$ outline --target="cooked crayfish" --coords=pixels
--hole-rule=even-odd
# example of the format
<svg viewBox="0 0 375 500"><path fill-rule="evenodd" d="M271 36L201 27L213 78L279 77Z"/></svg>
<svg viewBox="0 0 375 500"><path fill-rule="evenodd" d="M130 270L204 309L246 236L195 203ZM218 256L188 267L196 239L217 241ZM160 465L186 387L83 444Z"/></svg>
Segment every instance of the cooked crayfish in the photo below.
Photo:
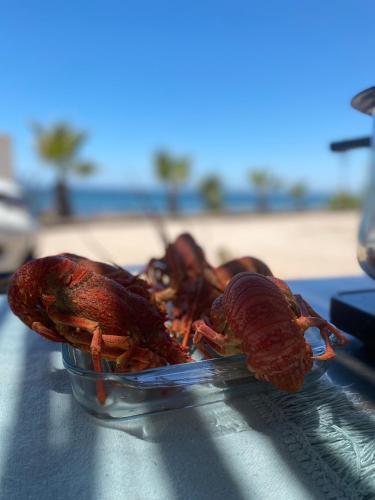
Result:
<svg viewBox="0 0 375 500"><path fill-rule="evenodd" d="M8 298L11 309L26 325L47 339L57 342L68 342L81 349L91 351L94 369L98 372L102 371L101 358L115 360L119 370L136 371L167 364L183 363L191 359L181 348L177 341L169 335L164 326L165 317L158 308L143 296L121 285L115 280L91 270L92 265L71 256L57 255L38 259L24 264L16 271L11 280L8 291ZM98 382L98 399L102 402L106 400L103 386Z"/></svg>
<svg viewBox="0 0 375 500"><path fill-rule="evenodd" d="M207 260L203 250L189 233L181 233L172 244L167 245L164 258L158 259L151 259L146 269L146 273L154 288L154 296L157 301L165 302L170 301L173 306L171 331L183 337L182 346L187 346L191 336L193 322L209 313L213 301L221 294L232 277L243 271L250 271L272 276L272 272L266 264L259 259L249 256L231 260L215 268Z"/></svg>
<svg viewBox="0 0 375 500"><path fill-rule="evenodd" d="M82 269L86 269L105 276L115 281L124 287L129 291L150 299L149 285L146 281L131 273L125 269L119 266L92 260L82 256L70 253L63 253L59 255L68 259L72 260L78 264Z"/></svg>
<svg viewBox="0 0 375 500"><path fill-rule="evenodd" d="M197 344L203 336L208 344L221 354L232 354L243 352L247 358L247 366L257 379L268 381L278 388L290 392L295 392L301 389L305 374L311 370L313 362L312 347L305 341L304 332L311 326L319 329L326 346L326 352L316 358L322 360L329 359L335 355L330 342L329 333L333 333L343 345L348 341L336 328L321 317L299 296L294 295L285 282L273 277L268 277L255 273L243 272L232 278L222 295L215 300L212 306L210 315L211 325L202 320L196 321L194 325L196 330L193 341Z"/></svg>
<svg viewBox="0 0 375 500"><path fill-rule="evenodd" d="M231 279L237 274L248 271L249 272L253 272L267 276L271 276L273 275L270 269L264 262L257 258L248 256L243 257L239 258L228 261L219 266L213 269L216 276L216 278L219 282L223 291Z"/></svg>
<svg viewBox="0 0 375 500"><path fill-rule="evenodd" d="M203 250L189 233L183 233L177 237L174 243L167 245L164 258L158 259L152 259L146 269L146 273L154 288L154 296L157 301L165 302L170 301L172 305L172 324L170 329L175 334L183 337L182 346L187 348L192 330L193 321L197 319L210 310L211 304L221 293L220 283L215 274L214 269L206 260Z"/></svg>
<svg viewBox="0 0 375 500"><path fill-rule="evenodd" d="M203 250L197 243L190 233L182 233L176 238L174 242L167 245L164 257L157 259L151 259L146 268L146 273L149 279L159 294L159 296L162 300L169 299L169 296L178 293L179 288L187 281L191 282L203 276L214 284L217 285L212 266L208 263Z"/></svg>

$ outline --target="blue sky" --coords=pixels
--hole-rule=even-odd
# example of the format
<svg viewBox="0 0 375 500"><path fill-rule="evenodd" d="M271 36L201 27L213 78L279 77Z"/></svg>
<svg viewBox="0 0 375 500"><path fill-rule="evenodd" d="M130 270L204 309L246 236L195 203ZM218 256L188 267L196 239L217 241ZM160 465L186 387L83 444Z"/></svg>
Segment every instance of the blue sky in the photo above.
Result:
<svg viewBox="0 0 375 500"><path fill-rule="evenodd" d="M327 149L331 140L371 134L371 119L350 108L350 98L359 91L374 84L375 3L369 0L197 1L102 1L0 0L0 131L11 134L14 140L14 154L18 175L43 183L51 181L52 173L39 162L34 152L30 124L34 119L46 125L63 119L90 132L90 138L83 152L85 157L95 160L100 166L99 172L90 182L95 185L150 186L155 183L151 159L155 149L166 148L178 155L190 155L193 161L192 185L207 173L215 172L222 176L229 187L247 188L247 172L251 167L266 166L287 182L302 179L313 189L329 189L337 186L343 161ZM350 154L348 183L354 190L362 187L368 151L357 151Z"/></svg>

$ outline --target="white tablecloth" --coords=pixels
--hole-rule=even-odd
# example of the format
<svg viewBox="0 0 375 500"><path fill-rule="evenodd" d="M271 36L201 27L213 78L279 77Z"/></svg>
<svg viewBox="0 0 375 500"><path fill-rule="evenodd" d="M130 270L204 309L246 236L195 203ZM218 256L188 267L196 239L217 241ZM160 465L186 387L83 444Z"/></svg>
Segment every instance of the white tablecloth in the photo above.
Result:
<svg viewBox="0 0 375 500"><path fill-rule="evenodd" d="M294 396L285 396L280 393L253 396L193 409L137 419L127 422L98 420L85 413L72 398L68 377L61 363L60 345L49 342L27 329L8 309L4 296L0 300L0 497L6 499L66 499L137 500L160 499L291 500L333 498L375 498L375 474L374 419L373 414L353 405L353 396L341 393L326 379L306 391ZM327 304L327 291L322 284L321 289ZM319 307L319 293L315 305Z"/></svg>

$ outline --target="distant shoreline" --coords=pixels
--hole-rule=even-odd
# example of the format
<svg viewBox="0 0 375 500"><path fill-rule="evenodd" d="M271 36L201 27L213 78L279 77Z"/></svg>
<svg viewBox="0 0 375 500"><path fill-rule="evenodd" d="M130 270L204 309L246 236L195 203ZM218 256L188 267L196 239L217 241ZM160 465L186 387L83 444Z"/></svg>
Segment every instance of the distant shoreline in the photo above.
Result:
<svg viewBox="0 0 375 500"><path fill-rule="evenodd" d="M78 218L96 217L121 216L125 214L131 217L136 217L151 214L157 214L161 216L168 216L168 197L166 192L161 190L145 191L95 189L95 190L73 188L69 191L71 204L73 212ZM310 192L301 200L297 200L285 192L274 192L269 194L267 202L270 213L282 211L293 212L299 209L309 210L324 209L329 206L332 194L317 192ZM221 212L227 214L257 213L257 209L259 205L259 199L253 191L225 191L223 196ZM31 211L35 216L49 217L55 206L55 197L52 189L47 190L43 189L35 190L30 189L26 194ZM180 214L197 215L207 211L204 199L198 190L182 190L178 197L178 208Z"/></svg>

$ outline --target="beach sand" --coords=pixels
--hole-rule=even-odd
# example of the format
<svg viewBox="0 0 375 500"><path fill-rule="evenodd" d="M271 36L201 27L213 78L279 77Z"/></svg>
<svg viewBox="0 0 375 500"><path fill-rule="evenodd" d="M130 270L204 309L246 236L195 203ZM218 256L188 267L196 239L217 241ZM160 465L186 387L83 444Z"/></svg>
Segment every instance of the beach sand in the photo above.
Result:
<svg viewBox="0 0 375 500"><path fill-rule="evenodd" d="M175 218L165 217L162 222L164 232L170 240L185 231L190 232L204 249L208 259L214 266L226 259L248 255L258 257L267 263L275 275L283 279L358 275L363 274L356 260L356 252L359 217L358 212L330 212L310 212L267 214L182 216ZM42 228L39 236L36 253L38 257L54 254L66 251L83 255L93 259L112 262L122 265L144 264L152 257L162 256L164 251L163 243L159 230L160 225L156 219L120 217L83 221Z"/></svg>

